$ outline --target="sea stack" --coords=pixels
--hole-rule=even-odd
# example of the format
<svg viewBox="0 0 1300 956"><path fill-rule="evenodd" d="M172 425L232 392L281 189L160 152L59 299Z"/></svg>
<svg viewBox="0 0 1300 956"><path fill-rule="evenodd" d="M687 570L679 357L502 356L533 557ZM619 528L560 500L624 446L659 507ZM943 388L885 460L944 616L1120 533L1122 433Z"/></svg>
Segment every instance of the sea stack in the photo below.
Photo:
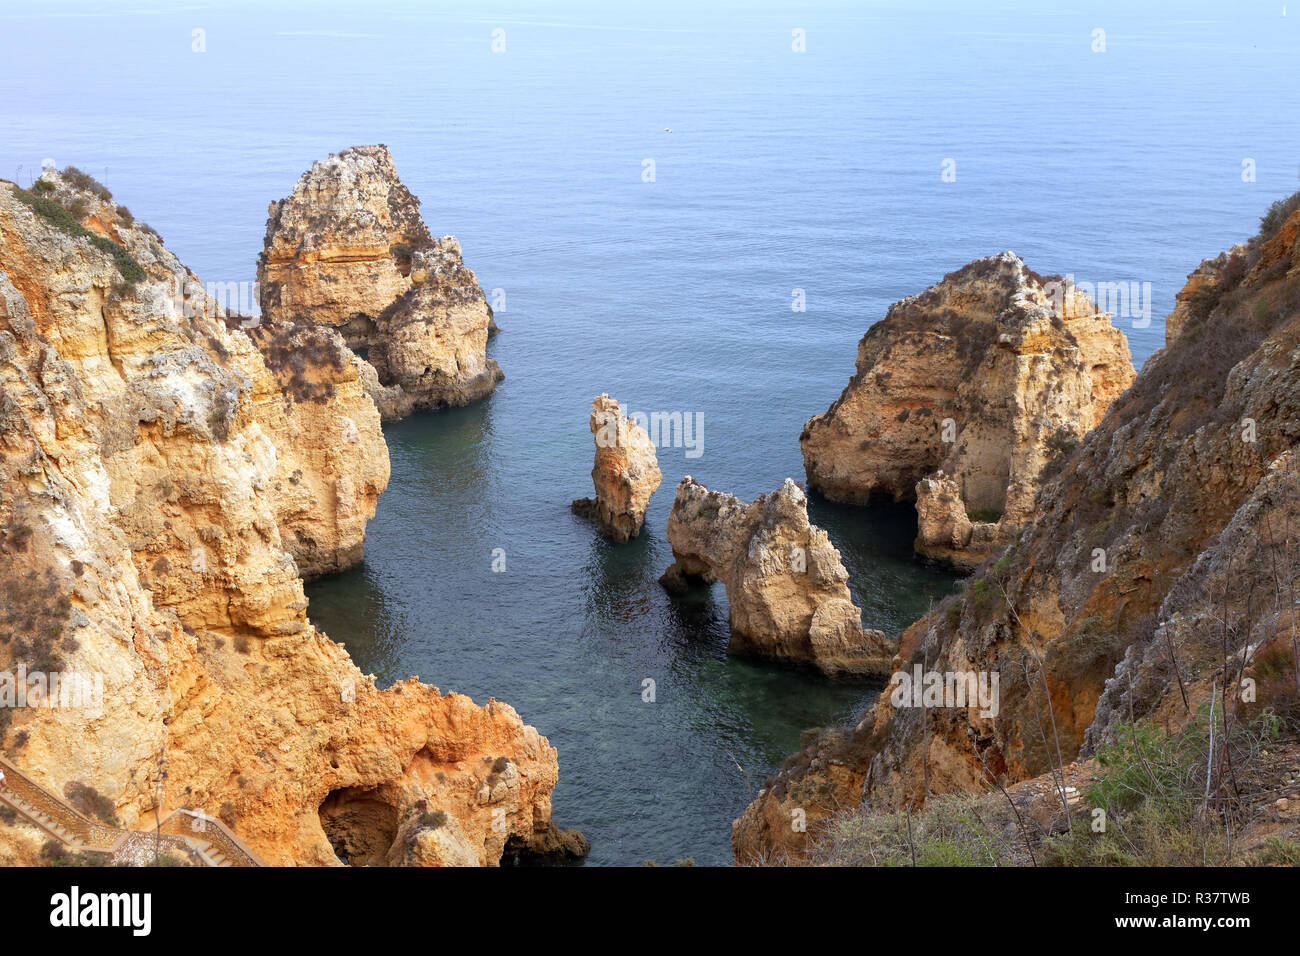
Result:
<svg viewBox="0 0 1300 956"><path fill-rule="evenodd" d="M323 573L359 559L364 524L388 478L389 463L377 416L347 346L332 329L277 321L243 332L153 231L114 203L107 189L82 172L45 172L29 191L0 180L0 566L0 672L95 674L103 680L89 707L0 707L0 746L4 759L49 794L92 793L103 814L129 830L153 831L158 816L183 807L217 818L263 861L276 866L386 863L495 865L506 859L582 852L583 840L558 830L551 819L551 795L559 777L557 751L506 703L482 703L409 679L384 690L309 620L301 570ZM2 859L37 864L51 834L33 825L5 826Z"/></svg>
<svg viewBox="0 0 1300 956"><path fill-rule="evenodd" d="M712 491L687 475L678 486L667 530L675 561L661 580L669 590L683 590L690 580L723 582L730 607L731 652L814 666L827 674L889 674L894 651L883 632L862 629L860 610L853 604L840 555L823 530L809 523L805 493L788 477L779 490L746 503L729 494Z"/></svg>
<svg viewBox="0 0 1300 956"><path fill-rule="evenodd" d="M662 481L654 445L645 429L625 416L617 401L604 394L593 399L589 424L596 446L595 461L591 474L597 497L574 500L571 510L595 521L603 534L617 542L626 542L640 533L650 499Z"/></svg>
<svg viewBox="0 0 1300 956"><path fill-rule="evenodd" d="M915 550L924 556L965 569L979 564L998 543L1005 543L1030 517L1045 468L1071 450L1133 381L1134 373L1126 338L1069 279L1039 277L1011 252L971 262L926 291L895 303L859 342L856 373L829 411L808 420L800 439L809 484L834 501L862 504L874 496L917 501L921 519Z"/></svg>
<svg viewBox="0 0 1300 956"><path fill-rule="evenodd" d="M964 594L950 596L900 636L900 673L920 667L933 673L1000 675L998 705L921 709L883 693L854 726L830 728L802 744L733 826L733 847L739 862L802 859L810 835L842 808L864 806L874 813L916 808L935 794L986 792L993 777L1007 786L1039 777L1050 791L1048 776L1112 743L1129 740L1134 722L1184 728L1224 699L1224 687L1252 687L1251 695L1228 694L1240 726L1296 709L1295 595L1300 488L1300 210L1247 243L1199 266L1177 303L1182 325L1040 489L1032 522L999 561L982 566ZM806 823L805 832L792 832L790 814L798 809Z"/></svg>
<svg viewBox="0 0 1300 956"><path fill-rule="evenodd" d="M414 408L462 405L489 394L504 377L496 363L486 357L486 343L495 326L491 307L474 274L464 264L459 243L452 235L434 239L421 216L419 200L400 182L387 146L353 146L314 164L287 198L270 203L263 251L257 264L262 315L271 320L323 324L338 330L348 345L371 367L360 373L384 419L400 417Z"/></svg>

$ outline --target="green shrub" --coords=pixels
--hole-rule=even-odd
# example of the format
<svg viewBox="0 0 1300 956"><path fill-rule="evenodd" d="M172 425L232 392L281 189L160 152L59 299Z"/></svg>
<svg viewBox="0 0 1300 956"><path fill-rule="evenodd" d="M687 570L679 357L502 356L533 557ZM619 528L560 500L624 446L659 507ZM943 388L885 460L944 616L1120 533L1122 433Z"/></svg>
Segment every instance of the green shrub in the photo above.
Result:
<svg viewBox="0 0 1300 956"><path fill-rule="evenodd" d="M1005 827L988 825L994 821L979 810L980 795L951 794L930 798L920 810L909 815L905 812L877 813L862 811L834 816L815 836L809 850L809 860L822 866L917 866L921 867L988 866L1018 863L1022 851L1019 834L1014 834L1009 840L1004 834Z"/></svg>
<svg viewBox="0 0 1300 956"><path fill-rule="evenodd" d="M417 822L419 828L438 829L446 825L448 820L447 814L441 810L421 812Z"/></svg>
<svg viewBox="0 0 1300 956"><path fill-rule="evenodd" d="M145 278L146 272L131 255L120 245L107 238L94 233L82 226L80 220L85 214L84 201L80 202L81 210L67 208L45 195L36 195L23 189L13 189L13 195L56 228L68 235L87 240L93 246L111 257L123 279L131 285Z"/></svg>
<svg viewBox="0 0 1300 956"><path fill-rule="evenodd" d="M111 800L100 793L93 787L77 781L71 781L64 786L64 796L73 807L88 817L93 817L110 826L117 827L119 823L115 815L115 807Z"/></svg>
<svg viewBox="0 0 1300 956"><path fill-rule="evenodd" d="M1098 781L1083 792L1088 807L1105 812L1105 830L1094 833L1088 818L1077 819L1073 830L1045 841L1043 860L1046 865L1137 866L1182 866L1225 865L1234 862L1225 824L1239 825L1251 811L1249 799L1236 795L1217 772L1207 798L1206 778L1209 761L1209 712L1204 709L1181 730L1171 734L1148 722L1117 727L1114 743L1097 748ZM1268 712L1250 726L1236 725L1232 737L1233 760L1240 777L1245 777L1258 745L1277 737L1279 724ZM1224 753L1221 716L1215 719L1215 757Z"/></svg>
<svg viewBox="0 0 1300 956"><path fill-rule="evenodd" d="M1300 866L1300 844L1294 840L1276 836L1268 839L1258 856L1258 862L1264 865L1291 866Z"/></svg>
<svg viewBox="0 0 1300 956"><path fill-rule="evenodd" d="M93 194L104 202L112 201L112 193L101 183L93 177L74 166L67 166L61 173L63 178L76 189Z"/></svg>
<svg viewBox="0 0 1300 956"><path fill-rule="evenodd" d="M973 510L968 512L967 516L972 522L995 523L1001 519L1003 512L996 509L987 508Z"/></svg>
<svg viewBox="0 0 1300 956"><path fill-rule="evenodd" d="M102 867L108 865L109 859L106 855L93 853L70 852L60 841L51 839L44 844L40 852L41 859L48 865L54 867Z"/></svg>
<svg viewBox="0 0 1300 956"><path fill-rule="evenodd" d="M1261 219L1261 226L1258 238L1260 242L1266 242L1275 236L1284 224L1300 207L1300 191L1288 197L1275 201Z"/></svg>

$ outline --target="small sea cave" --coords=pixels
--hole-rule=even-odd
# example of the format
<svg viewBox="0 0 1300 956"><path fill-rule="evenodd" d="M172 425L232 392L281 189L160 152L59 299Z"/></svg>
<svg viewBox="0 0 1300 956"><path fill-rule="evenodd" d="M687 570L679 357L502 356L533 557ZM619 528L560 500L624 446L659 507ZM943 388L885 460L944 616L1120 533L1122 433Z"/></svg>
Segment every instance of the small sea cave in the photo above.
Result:
<svg viewBox="0 0 1300 956"><path fill-rule="evenodd" d="M344 864L355 866L385 865L388 852L396 838L399 820L397 806L382 797L377 789L367 789L346 787L332 791L321 804L318 812L322 827L335 853Z"/></svg>

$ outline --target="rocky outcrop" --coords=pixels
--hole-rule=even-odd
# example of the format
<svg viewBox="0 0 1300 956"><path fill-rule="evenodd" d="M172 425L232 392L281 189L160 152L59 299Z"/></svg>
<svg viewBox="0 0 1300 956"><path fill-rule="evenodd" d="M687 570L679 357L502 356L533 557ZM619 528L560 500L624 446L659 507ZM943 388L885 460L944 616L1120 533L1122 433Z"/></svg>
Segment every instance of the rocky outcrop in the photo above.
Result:
<svg viewBox="0 0 1300 956"><path fill-rule="evenodd" d="M1231 249L1201 263L1187 278L1186 284L1175 297L1175 307L1165 321L1165 342L1168 346L1178 336L1187 320L1207 301L1213 301L1221 291L1220 282L1230 261L1244 265L1246 250L1245 244L1239 244Z"/></svg>
<svg viewBox="0 0 1300 956"><path fill-rule="evenodd" d="M197 279L148 231L77 180L51 173L30 193L0 182L0 594L0 673L38 672L83 677L91 687L61 707L0 708L0 744L11 761L52 794L92 791L125 829L150 827L155 814L191 806L221 819L269 864L386 862L419 801L454 823L433 848L397 861L496 864L504 855L555 844L549 804L558 773L556 750L505 703L479 704L410 679L383 691L310 622L294 551L323 566L343 560L388 472L375 412L361 392L355 365L332 333L275 326L246 333L230 330ZM320 514L306 514L308 495Z"/></svg>
<svg viewBox="0 0 1300 956"><path fill-rule="evenodd" d="M653 443L643 427L627 418L616 400L603 393L594 399L589 424L596 446L595 463L591 474L597 497L574 500L571 510L595 521L606 536L618 542L628 541L640 533L650 499L660 485L662 477Z"/></svg>
<svg viewBox="0 0 1300 956"><path fill-rule="evenodd" d="M256 417L277 451L273 501L282 544L294 557L301 577L310 579L348 569L362 562L366 527L389 480L390 464L377 410L364 389L360 373L361 364L335 331L317 326L267 322L242 329L241 323L231 321L235 334L245 330L259 350L261 361L241 362L240 367L253 384L251 398Z"/></svg>
<svg viewBox="0 0 1300 956"><path fill-rule="evenodd" d="M1001 537L1000 521L973 521L967 511L958 482L940 471L916 484L917 535L914 544L915 551L924 557L964 569L975 567L990 553Z"/></svg>
<svg viewBox="0 0 1300 956"><path fill-rule="evenodd" d="M1044 468L1080 440L1131 382L1134 374L1125 337L1067 280L1038 277L1010 252L970 263L924 292L893 304L885 319L870 328L859 344L856 375L828 411L809 420L800 438L809 484L836 502L864 503L876 495L911 501L923 479L934 478L935 494L949 498L924 505L930 513L963 510L976 522L977 533L963 541L950 535L949 521L920 531L916 548L922 555L969 568L983 559L994 541L1004 543L1029 519ZM994 534L978 524L995 524Z"/></svg>
<svg viewBox="0 0 1300 956"><path fill-rule="evenodd" d="M336 329L374 370L374 375L363 372L362 379L384 418L399 417L414 408L465 404L491 392L503 376L497 364L486 357L486 343L495 326L492 311L474 275L463 263L460 246L454 237L433 238L421 217L419 200L399 181L389 149L384 145L351 147L311 166L288 198L270 204L264 249L257 264L262 315L276 322L316 323Z"/></svg>
<svg viewBox="0 0 1300 956"><path fill-rule="evenodd" d="M840 555L824 531L809 522L805 495L790 478L776 491L747 504L730 495L709 490L687 475L678 486L667 530L675 561L662 578L669 590L681 590L692 580L723 582L730 608L731 652L814 666L828 674L885 674L890 670L893 651L883 632L862 629L860 610L853 604Z"/></svg>
<svg viewBox="0 0 1300 956"><path fill-rule="evenodd" d="M977 706L905 706L886 693L854 728L823 732L792 757L733 826L733 847L741 860L801 855L807 837L790 826L792 811L803 810L811 830L834 809L862 804L875 811L915 806L931 794L986 788L995 779L1011 782L1038 776L1112 739L1121 722L1148 719L1178 728L1216 695L1242 725L1269 709L1289 720L1298 718L1295 601L1300 575L1300 472L1295 465L1300 432L1300 251L1284 230L1271 240L1250 242L1239 260L1206 267L1206 294L1188 298L1185 323L1040 490L1035 520L998 561L983 564L964 595L950 598L903 633L899 655L905 671L917 666L935 674L1000 674L1000 706L991 714ZM1247 677L1254 682L1251 699L1240 692ZM1288 224L1300 231L1300 212Z"/></svg>

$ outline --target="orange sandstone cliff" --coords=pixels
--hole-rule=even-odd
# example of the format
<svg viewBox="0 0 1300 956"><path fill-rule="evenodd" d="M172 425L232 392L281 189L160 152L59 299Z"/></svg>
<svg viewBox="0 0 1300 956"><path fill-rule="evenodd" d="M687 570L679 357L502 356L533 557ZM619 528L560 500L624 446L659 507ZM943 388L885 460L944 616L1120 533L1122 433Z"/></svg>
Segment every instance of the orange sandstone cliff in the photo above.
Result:
<svg viewBox="0 0 1300 956"><path fill-rule="evenodd" d="M1179 325L1127 391L1112 400L1103 418L1066 456L1035 498L1034 515L1000 559L982 564L965 593L948 599L901 636L901 667L1000 675L1000 705L993 714L970 707L905 707L886 693L853 727L812 734L732 826L737 860L801 859L809 835L790 824L796 813L805 814L809 831L840 809L864 806L871 811L914 808L932 794L983 789L1040 775L1112 739L1119 722L1148 718L1178 727L1216 692L1243 722L1270 708L1290 720L1298 719L1296 588L1300 576L1300 220L1298 211L1281 228L1200 267L1179 297ZM834 408L826 421L809 427L810 470L844 493L877 487L903 494L913 476L879 465L837 472L818 457L840 431ZM892 425L886 430L900 452L927 468L923 440L909 441ZM864 342L859 378L871 377L880 357L870 334ZM1235 691L1248 679L1255 682L1250 701ZM909 378L910 403L925 381Z"/></svg>
<svg viewBox="0 0 1300 956"><path fill-rule="evenodd" d="M1107 408L1132 382L1134 374L1125 337L1067 280L1038 277L1010 252L972 262L924 292L893 304L885 319L872 326L858 345L857 372L829 411L808 420L800 439L809 484L833 500L865 504L873 495L918 502L917 550L923 556L964 568L975 566L999 544L1004 544L1029 519L1044 468L1097 424Z"/></svg>
<svg viewBox="0 0 1300 956"><path fill-rule="evenodd" d="M190 807L220 819L269 864L355 863L492 865L511 854L582 852L582 838L555 829L550 796L558 776L557 751L506 704L445 694L412 678L383 691L308 619L301 572L325 573L359 560L365 524L389 475L377 410L363 390L358 362L333 330L278 323L248 333L230 328L193 274L87 177L47 173L30 192L0 184L0 670L92 675L102 679L103 694L88 706L0 709L0 746L8 760L54 795L92 792L124 828L149 829L157 812ZM12 827L0 830L6 859L34 860L40 836Z"/></svg>

